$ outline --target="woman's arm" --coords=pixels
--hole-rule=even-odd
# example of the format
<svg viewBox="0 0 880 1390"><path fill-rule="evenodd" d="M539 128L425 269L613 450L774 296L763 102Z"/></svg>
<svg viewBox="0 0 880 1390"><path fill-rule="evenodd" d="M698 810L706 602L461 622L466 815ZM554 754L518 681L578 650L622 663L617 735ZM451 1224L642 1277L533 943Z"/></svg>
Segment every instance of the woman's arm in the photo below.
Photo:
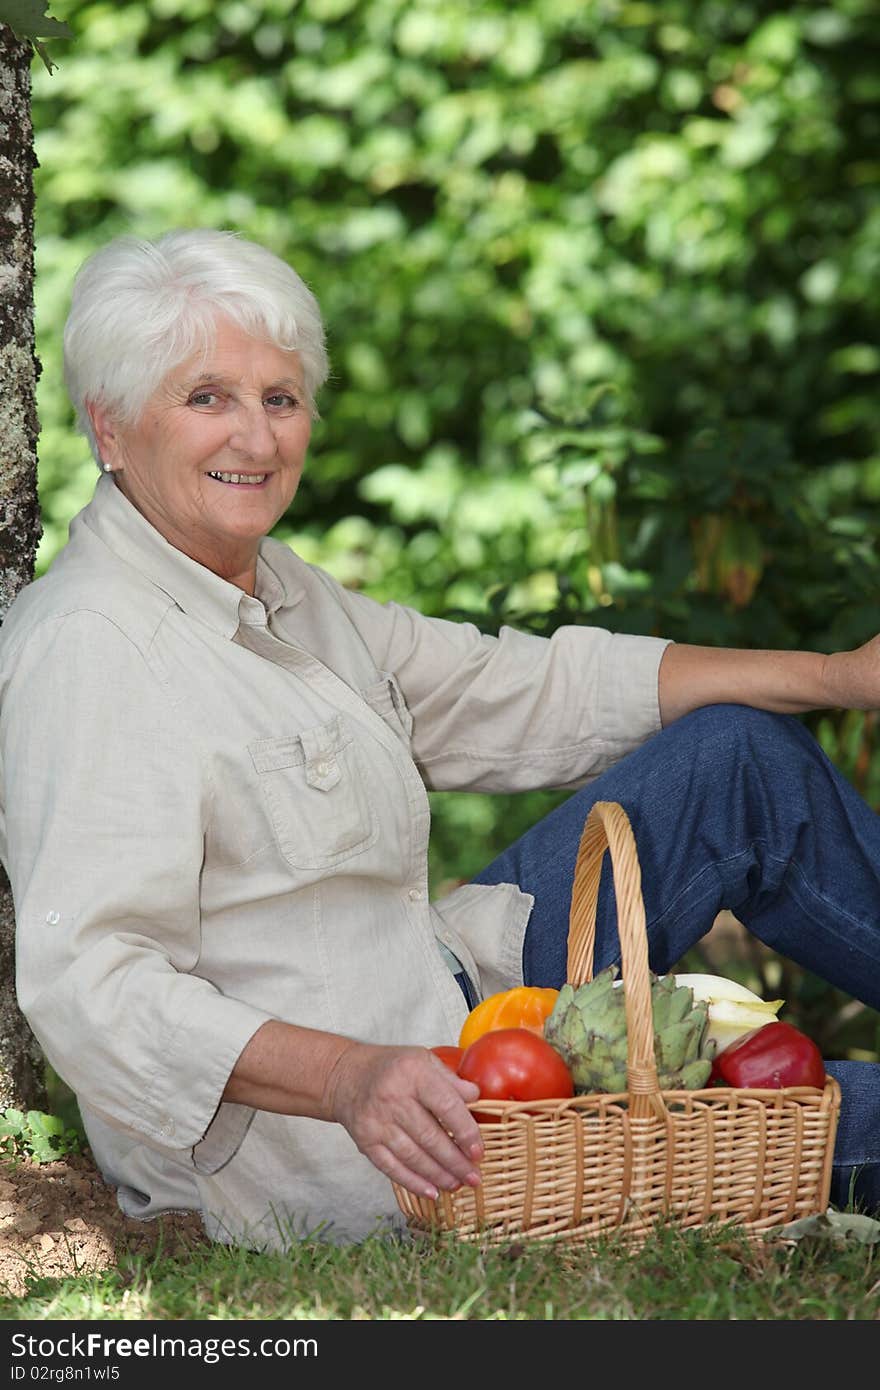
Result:
<svg viewBox="0 0 880 1390"><path fill-rule="evenodd" d="M326 627L344 613L366 645L379 671L394 672L412 720L411 754L428 789L503 792L573 788L610 767L660 728L657 693L657 669L667 639L614 633L596 626L562 625L548 639L505 625L496 637L481 632L474 624L428 617L407 606L393 603L380 604L362 593L347 590L322 572L314 609Z"/></svg>
<svg viewBox="0 0 880 1390"><path fill-rule="evenodd" d="M426 1048L373 1045L271 1019L262 1025L244 1048L225 1088L223 1099L276 1113L305 1116L343 1124L362 1153L385 1175L418 1194L436 1198L439 1189L455 1189L463 1183L474 1186L480 1180L474 1165L484 1152L478 1127L465 1102L478 1099L478 1087L457 1077Z"/></svg>
<svg viewBox="0 0 880 1390"><path fill-rule="evenodd" d="M16 986L18 1002L48 1059L88 1110L148 1145L179 1152L185 1162L216 1122L215 1138L226 1131L228 1116L217 1115L222 1088L247 1042L273 1012L236 998L192 972L202 949L199 890L205 826L211 808L210 787L203 774L201 750L141 652L113 621L87 609L54 615L32 627L17 647L0 646L0 786L2 854L16 902Z"/></svg>
<svg viewBox="0 0 880 1390"><path fill-rule="evenodd" d="M658 690L661 719L664 727L678 718L702 706L715 703L738 703L777 712L796 713L825 708L870 709L880 707L880 637L875 637L854 651L826 654L804 651L779 651L705 647L674 643L665 648L659 668Z"/></svg>

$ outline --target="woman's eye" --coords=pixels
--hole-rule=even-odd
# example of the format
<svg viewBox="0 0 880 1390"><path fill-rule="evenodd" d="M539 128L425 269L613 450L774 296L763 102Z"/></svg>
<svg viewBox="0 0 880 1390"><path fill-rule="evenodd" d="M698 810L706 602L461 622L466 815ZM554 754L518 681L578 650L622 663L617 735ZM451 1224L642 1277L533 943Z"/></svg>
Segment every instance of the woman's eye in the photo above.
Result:
<svg viewBox="0 0 880 1390"><path fill-rule="evenodd" d="M217 393L207 390L202 390L192 394L189 399L189 404L197 406L209 407L217 403L218 399Z"/></svg>
<svg viewBox="0 0 880 1390"><path fill-rule="evenodd" d="M265 398L265 402L266 406L277 412L287 413L296 409L298 404L297 399L289 393L282 392L280 393L275 393Z"/></svg>

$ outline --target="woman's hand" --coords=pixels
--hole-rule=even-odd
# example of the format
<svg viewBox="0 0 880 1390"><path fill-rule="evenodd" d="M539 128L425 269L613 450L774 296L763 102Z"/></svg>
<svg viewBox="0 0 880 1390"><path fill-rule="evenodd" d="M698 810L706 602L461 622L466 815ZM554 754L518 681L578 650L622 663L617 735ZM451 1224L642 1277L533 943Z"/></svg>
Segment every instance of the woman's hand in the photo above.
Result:
<svg viewBox="0 0 880 1390"><path fill-rule="evenodd" d="M329 1116L345 1126L360 1151L385 1175L417 1195L436 1198L440 1189L453 1190L464 1184L475 1186L480 1182L476 1165L484 1153L479 1128L466 1103L478 1099L479 1087L458 1077L427 1049L351 1043L338 1057L325 1086L325 1107Z"/></svg>
<svg viewBox="0 0 880 1390"><path fill-rule="evenodd" d="M382 1173L418 1195L436 1198L440 1189L453 1190L463 1184L479 1185L476 1165L484 1153L479 1128L466 1104L479 1098L478 1086L457 1076L427 1048L412 1046L381 1046L269 1019L258 1029L243 1050L227 1082L222 1099L279 1114L302 1115L343 1124L360 1150Z"/></svg>

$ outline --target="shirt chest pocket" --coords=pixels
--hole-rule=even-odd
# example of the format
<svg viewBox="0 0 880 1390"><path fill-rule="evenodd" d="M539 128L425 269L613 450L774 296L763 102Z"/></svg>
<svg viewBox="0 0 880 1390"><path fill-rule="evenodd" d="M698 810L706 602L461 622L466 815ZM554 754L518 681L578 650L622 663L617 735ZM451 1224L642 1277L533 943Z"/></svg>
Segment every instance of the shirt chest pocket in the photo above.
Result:
<svg viewBox="0 0 880 1390"><path fill-rule="evenodd" d="M376 842L379 826L368 794L366 776L356 744L341 715L334 720L287 737L259 740L247 746L256 769L279 849L295 868L314 870L333 868Z"/></svg>

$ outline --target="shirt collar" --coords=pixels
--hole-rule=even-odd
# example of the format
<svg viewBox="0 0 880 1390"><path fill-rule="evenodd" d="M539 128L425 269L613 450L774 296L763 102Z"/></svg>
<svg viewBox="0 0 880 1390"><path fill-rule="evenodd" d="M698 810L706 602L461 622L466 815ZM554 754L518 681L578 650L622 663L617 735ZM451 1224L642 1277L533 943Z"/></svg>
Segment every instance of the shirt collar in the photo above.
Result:
<svg viewBox="0 0 880 1390"><path fill-rule="evenodd" d="M256 576L256 597L252 598L240 589L189 557L166 540L128 500L109 475L102 475L98 480L92 500L71 523L71 540L80 526L86 526L121 560L136 569L171 598L184 612L202 621L225 637L233 638L241 622L266 621L266 617L282 606L296 604L302 596L302 586L287 583L264 554L273 542L260 542Z"/></svg>
<svg viewBox="0 0 880 1390"><path fill-rule="evenodd" d="M255 590L257 598L261 601L267 615L270 616L283 606L291 606L299 601L303 594L302 584L293 584L291 575L286 583L270 563L267 552L271 549L268 543L262 543L257 559ZM287 552L296 561L292 551Z"/></svg>

